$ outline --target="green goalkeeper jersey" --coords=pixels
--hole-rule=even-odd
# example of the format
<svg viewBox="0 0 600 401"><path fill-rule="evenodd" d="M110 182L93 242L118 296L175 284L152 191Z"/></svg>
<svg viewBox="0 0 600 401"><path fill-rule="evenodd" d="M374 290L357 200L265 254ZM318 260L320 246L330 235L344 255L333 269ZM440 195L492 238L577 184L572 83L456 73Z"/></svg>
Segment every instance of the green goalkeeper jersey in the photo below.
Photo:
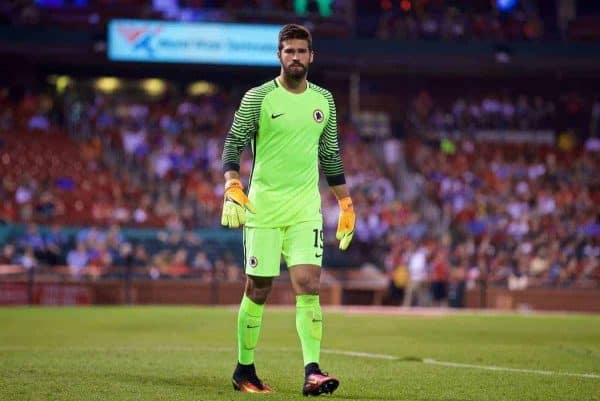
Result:
<svg viewBox="0 0 600 401"><path fill-rule="evenodd" d="M318 184L320 164L330 186L345 183L338 142L335 102L330 92L309 82L306 90L299 94L292 93L283 88L276 78L246 92L234 117L233 124L226 138L222 157L224 171L239 170L240 156L246 145L251 144L254 164L249 182L248 196L256 209L256 214L246 213L247 227L283 227L306 221L321 219L321 203Z"/></svg>

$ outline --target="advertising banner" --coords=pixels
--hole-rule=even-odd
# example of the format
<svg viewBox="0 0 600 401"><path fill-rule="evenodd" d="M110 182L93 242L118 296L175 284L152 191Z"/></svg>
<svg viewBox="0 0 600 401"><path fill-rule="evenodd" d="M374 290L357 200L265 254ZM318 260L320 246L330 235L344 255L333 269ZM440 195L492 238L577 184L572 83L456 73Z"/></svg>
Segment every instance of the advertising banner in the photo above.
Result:
<svg viewBox="0 0 600 401"><path fill-rule="evenodd" d="M191 23L138 20L129 20L115 19L108 24L108 56L110 60L119 61L222 64L252 66L278 66L279 62L276 56L280 26L274 25L216 23Z"/></svg>

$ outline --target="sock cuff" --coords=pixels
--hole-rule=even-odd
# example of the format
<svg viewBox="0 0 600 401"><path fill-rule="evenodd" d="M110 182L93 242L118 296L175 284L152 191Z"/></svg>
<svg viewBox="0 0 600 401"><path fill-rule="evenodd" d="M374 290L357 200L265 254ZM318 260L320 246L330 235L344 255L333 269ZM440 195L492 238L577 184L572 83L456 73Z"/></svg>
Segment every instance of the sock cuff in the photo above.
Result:
<svg viewBox="0 0 600 401"><path fill-rule="evenodd" d="M320 305L320 299L319 295L300 295L296 296L296 307L312 306L316 306Z"/></svg>
<svg viewBox="0 0 600 401"><path fill-rule="evenodd" d="M264 308L264 304L257 304L244 294L241 304L241 309L245 311L247 313L252 316L261 316L263 313Z"/></svg>

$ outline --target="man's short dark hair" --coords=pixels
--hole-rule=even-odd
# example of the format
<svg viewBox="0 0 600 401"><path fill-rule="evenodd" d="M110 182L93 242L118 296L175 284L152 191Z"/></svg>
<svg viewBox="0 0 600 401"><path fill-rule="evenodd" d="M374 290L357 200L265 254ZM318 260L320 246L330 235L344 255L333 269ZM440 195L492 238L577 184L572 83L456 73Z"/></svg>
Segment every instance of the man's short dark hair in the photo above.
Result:
<svg viewBox="0 0 600 401"><path fill-rule="evenodd" d="M309 50L312 50L312 36L308 29L301 25L295 24L288 24L283 26L279 33L279 51L281 51L283 47L283 41L294 39L307 40Z"/></svg>

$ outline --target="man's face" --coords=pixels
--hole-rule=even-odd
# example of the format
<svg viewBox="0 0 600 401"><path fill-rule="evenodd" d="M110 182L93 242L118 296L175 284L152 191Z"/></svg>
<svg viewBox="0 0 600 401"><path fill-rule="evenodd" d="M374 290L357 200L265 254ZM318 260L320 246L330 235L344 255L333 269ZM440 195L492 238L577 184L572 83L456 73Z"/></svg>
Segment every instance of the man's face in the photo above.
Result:
<svg viewBox="0 0 600 401"><path fill-rule="evenodd" d="M313 62L313 52L308 47L308 41L301 39L290 39L282 42L283 47L279 53L278 51L278 56L283 69L287 76L293 79L300 79L306 76L309 64Z"/></svg>

